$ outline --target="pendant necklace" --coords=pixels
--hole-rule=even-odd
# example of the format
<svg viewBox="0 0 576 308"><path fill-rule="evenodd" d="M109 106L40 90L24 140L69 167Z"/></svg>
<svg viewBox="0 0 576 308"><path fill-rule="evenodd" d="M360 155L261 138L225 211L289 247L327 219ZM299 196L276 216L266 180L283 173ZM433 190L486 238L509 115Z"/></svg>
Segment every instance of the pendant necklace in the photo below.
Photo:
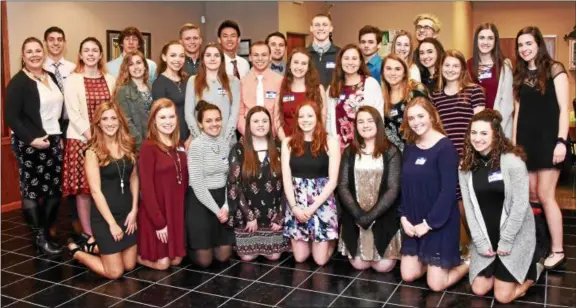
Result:
<svg viewBox="0 0 576 308"><path fill-rule="evenodd" d="M174 164L176 171L176 177L178 184L181 184L182 182L182 173L181 160L176 150L176 156L178 163L178 165L176 165L176 160L174 160L168 150L166 153L171 159Z"/></svg>
<svg viewBox="0 0 576 308"><path fill-rule="evenodd" d="M124 180L123 180L125 168L125 163L124 159L122 159L123 165L122 172L120 175L120 170L119 165L116 160L114 161L117 167L120 178L120 181L121 193L124 194Z"/></svg>

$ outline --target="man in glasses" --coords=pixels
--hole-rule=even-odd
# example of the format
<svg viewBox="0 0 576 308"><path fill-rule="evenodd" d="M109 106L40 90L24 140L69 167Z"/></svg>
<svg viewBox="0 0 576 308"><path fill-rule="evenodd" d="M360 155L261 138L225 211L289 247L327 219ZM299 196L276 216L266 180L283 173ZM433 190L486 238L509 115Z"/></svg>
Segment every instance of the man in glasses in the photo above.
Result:
<svg viewBox="0 0 576 308"><path fill-rule="evenodd" d="M416 38L419 42L428 37L437 38L440 32L441 24L437 16L428 13L424 13L416 16L414 21Z"/></svg>

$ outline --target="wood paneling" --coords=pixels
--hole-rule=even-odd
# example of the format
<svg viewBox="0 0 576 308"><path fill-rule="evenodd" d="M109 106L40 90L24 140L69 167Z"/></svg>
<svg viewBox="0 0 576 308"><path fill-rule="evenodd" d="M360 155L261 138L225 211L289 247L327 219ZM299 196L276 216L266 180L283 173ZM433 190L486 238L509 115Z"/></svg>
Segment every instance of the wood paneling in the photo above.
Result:
<svg viewBox="0 0 576 308"><path fill-rule="evenodd" d="M289 57L293 49L300 47L304 48L307 34L296 33L288 32L287 35L287 56Z"/></svg>
<svg viewBox="0 0 576 308"><path fill-rule="evenodd" d="M16 159L11 150L9 135L9 129L4 119L4 110L6 103L5 94L7 85L10 79L10 68L8 39L7 22L6 1L0 2L1 16L1 33L2 37L1 44L1 49L6 52L2 52L2 57L1 86L1 103L0 113L2 117L1 138L1 153L0 157L1 167L1 206L2 212L4 212L20 208L20 202L19 177Z"/></svg>

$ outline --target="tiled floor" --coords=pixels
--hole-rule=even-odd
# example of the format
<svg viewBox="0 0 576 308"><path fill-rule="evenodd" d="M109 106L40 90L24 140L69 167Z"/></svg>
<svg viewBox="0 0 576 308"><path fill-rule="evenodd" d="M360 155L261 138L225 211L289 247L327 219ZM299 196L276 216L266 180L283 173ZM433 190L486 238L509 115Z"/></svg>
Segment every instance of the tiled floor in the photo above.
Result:
<svg viewBox="0 0 576 308"><path fill-rule="evenodd" d="M1 307L119 307L231 307L235 308L250 307L473 307L502 307L491 296L483 297L472 296L467 277L445 292L437 293L428 289L424 278L411 284L401 280L399 268L388 274L378 274L371 270L355 271L345 259L337 254L327 265L320 267L312 263L297 264L289 254L284 255L279 262L260 260L249 263L234 260L227 264L217 264L205 271L187 263L163 272L139 267L115 281L109 281L98 277L70 258L67 253L57 258L36 255L33 248L29 229L24 224L19 212L10 212L1 216ZM522 300L507 306L532 308L541 307L576 307L576 258L568 260L565 270L544 273L536 286L532 287ZM568 257L576 257L576 211L565 211L566 252ZM71 229L65 224L60 224L58 230L67 232ZM67 221L64 216L59 221Z"/></svg>

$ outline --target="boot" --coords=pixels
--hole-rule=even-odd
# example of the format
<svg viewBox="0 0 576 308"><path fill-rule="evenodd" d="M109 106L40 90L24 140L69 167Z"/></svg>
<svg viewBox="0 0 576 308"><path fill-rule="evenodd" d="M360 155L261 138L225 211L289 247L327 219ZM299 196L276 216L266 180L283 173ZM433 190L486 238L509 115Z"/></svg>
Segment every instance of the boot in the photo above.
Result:
<svg viewBox="0 0 576 308"><path fill-rule="evenodd" d="M61 198L59 197L51 197L45 199L43 207L45 220L44 225L44 233L47 241L51 244L53 248L57 249L61 249L61 246L52 239L56 235L52 233L54 223L57 219Z"/></svg>
<svg viewBox="0 0 576 308"><path fill-rule="evenodd" d="M37 201L28 199L23 199L23 207L22 211L26 221L31 228L35 235L35 240L34 245L38 253L41 253L49 255L53 255L58 254L62 252L62 250L57 249L49 243L46 239L45 232L42 224L42 220L39 214L39 211Z"/></svg>
<svg viewBox="0 0 576 308"><path fill-rule="evenodd" d="M62 253L62 248L53 246L53 244L48 241L46 237L45 230L43 229L38 229L36 233L36 238L35 245L38 252L42 252L44 254L53 256Z"/></svg>

